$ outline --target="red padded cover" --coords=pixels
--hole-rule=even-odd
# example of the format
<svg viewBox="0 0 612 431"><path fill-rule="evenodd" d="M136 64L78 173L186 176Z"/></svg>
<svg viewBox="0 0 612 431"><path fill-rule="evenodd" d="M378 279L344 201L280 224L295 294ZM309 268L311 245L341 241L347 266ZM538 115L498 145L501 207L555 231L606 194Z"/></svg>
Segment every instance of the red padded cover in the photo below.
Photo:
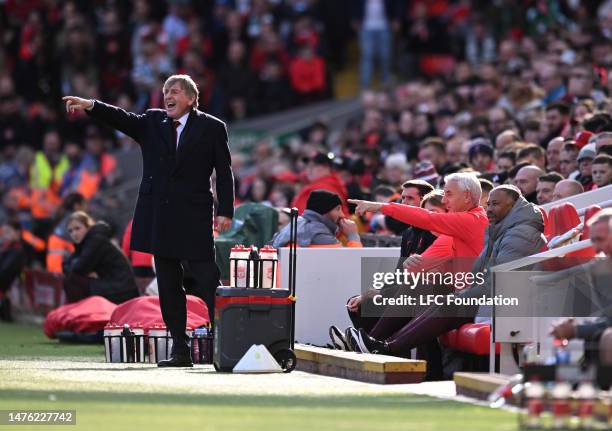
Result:
<svg viewBox="0 0 612 431"><path fill-rule="evenodd" d="M554 206L549 210L548 217L548 222L545 228L545 235L548 242L554 237L565 233L575 227L580 223L580 218L574 205L568 202L564 202Z"/></svg>
<svg viewBox="0 0 612 431"><path fill-rule="evenodd" d="M589 239L590 237L590 229L588 225L587 224L588 220L590 219L602 209L599 205L591 205L585 209L584 222L584 228L580 239L582 240Z"/></svg>
<svg viewBox="0 0 612 431"><path fill-rule="evenodd" d="M109 321L114 324L122 325L127 324L133 326L137 324L146 327L157 325L165 325L161 313L158 296L142 296L125 302L119 305L112 314ZM209 316L207 307L205 303L201 298L187 294L187 326L194 328L201 326L209 322Z"/></svg>
<svg viewBox="0 0 612 431"><path fill-rule="evenodd" d="M82 334L92 334L103 329L108 322L117 305L100 296L92 296L77 302L63 305L50 312L46 317L43 328L45 334L50 338L56 338L56 333L67 331Z"/></svg>
<svg viewBox="0 0 612 431"><path fill-rule="evenodd" d="M490 351L490 323L473 323L471 324L465 324L458 329L449 332L440 336L440 340L443 345L457 351L478 355L488 355ZM500 348L499 343L496 343L496 353L499 353Z"/></svg>

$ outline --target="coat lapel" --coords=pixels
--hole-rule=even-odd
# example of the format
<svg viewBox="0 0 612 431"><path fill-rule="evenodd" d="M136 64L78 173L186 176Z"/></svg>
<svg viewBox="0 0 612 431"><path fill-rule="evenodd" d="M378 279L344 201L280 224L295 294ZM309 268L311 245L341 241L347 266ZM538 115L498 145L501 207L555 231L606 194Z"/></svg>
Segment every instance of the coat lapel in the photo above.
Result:
<svg viewBox="0 0 612 431"><path fill-rule="evenodd" d="M189 152L190 147L194 144L193 140L191 138L193 134L194 125L195 121L195 117L199 114L194 109L189 115L185 126L180 136L177 151L175 167L175 171L179 167L181 163Z"/></svg>
<svg viewBox="0 0 612 431"><path fill-rule="evenodd" d="M166 145L166 149L170 154L174 154L175 149L175 145L172 138L173 135L172 130L172 118L166 117L162 122L162 137Z"/></svg>

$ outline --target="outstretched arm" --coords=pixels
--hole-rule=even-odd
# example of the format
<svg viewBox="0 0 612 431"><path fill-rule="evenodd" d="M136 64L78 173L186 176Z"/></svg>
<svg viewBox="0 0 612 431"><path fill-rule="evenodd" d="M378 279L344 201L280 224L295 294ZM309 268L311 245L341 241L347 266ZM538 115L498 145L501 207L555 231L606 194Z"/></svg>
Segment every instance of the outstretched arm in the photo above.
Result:
<svg viewBox="0 0 612 431"><path fill-rule="evenodd" d="M73 113L78 110L83 110L95 118L126 134L136 141L140 143L140 134L143 128L145 116L144 114L140 115L128 112L118 107L95 100L81 98L74 96L65 96L61 99L66 102L66 109L68 113Z"/></svg>

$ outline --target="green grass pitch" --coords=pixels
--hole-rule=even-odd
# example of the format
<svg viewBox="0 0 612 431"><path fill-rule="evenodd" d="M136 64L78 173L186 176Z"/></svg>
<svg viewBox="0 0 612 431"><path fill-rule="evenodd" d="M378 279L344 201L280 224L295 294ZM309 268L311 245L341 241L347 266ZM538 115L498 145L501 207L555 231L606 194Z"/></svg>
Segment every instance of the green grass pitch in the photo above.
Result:
<svg viewBox="0 0 612 431"><path fill-rule="evenodd" d="M252 431L299 430L317 431L344 430L390 431L397 430L515 430L517 422L515 414L457 402L401 393L400 389L387 393L387 387L296 373L289 375L244 376L215 374L209 367L199 366L189 370L176 370L163 374L153 365L130 366L104 363L102 346L66 345L46 338L38 328L14 324L0 324L0 410L40 409L51 410L76 409L77 424L73 426L0 426L0 430L52 429L113 431L118 430L142 431L163 430L207 431L244 430Z"/></svg>

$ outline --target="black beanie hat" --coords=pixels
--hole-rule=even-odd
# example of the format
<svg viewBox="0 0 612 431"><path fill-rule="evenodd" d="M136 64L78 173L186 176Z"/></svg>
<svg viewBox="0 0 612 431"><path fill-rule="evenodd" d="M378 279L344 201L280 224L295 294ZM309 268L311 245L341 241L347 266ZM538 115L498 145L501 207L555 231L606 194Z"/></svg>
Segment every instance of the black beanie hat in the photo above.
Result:
<svg viewBox="0 0 612 431"><path fill-rule="evenodd" d="M327 213L335 208L342 203L338 195L332 192L325 190L319 189L311 192L307 200L306 209L314 211L322 215Z"/></svg>

